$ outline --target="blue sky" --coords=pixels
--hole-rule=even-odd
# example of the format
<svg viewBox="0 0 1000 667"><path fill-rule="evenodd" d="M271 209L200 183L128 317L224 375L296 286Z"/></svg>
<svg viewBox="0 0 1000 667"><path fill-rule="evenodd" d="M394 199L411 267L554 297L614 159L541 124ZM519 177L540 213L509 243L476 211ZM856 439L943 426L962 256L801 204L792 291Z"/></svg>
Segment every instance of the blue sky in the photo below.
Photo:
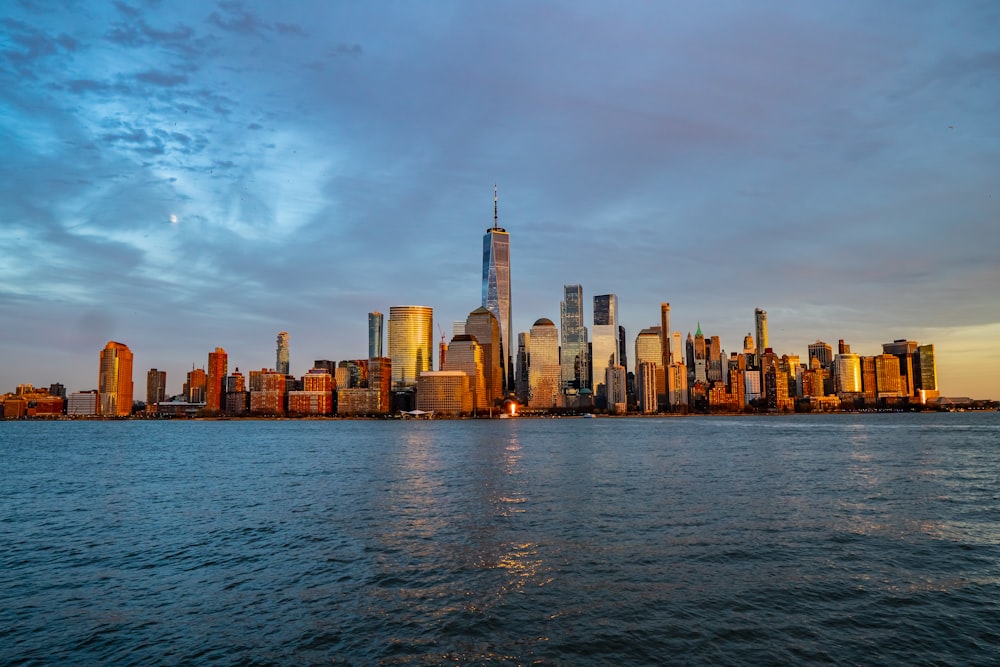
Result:
<svg viewBox="0 0 1000 667"><path fill-rule="evenodd" d="M675 328L720 335L726 351L738 350L759 306L768 311L772 348L804 356L809 342L846 340L858 353L873 354L895 337L935 343L942 393L1000 398L1000 43L1000 5L994 2L605 3L85 2L9 1L0 8L0 314L0 390L61 381L72 391L96 386L98 352L109 338L128 344L135 352L137 398L144 398L145 370L166 369L169 392L179 392L184 373L221 345L242 370L273 366L276 332L290 332L292 372L301 376L315 360L366 357L366 312L403 304L431 305L445 330L480 304L481 236L492 222L494 182L499 188L501 224L511 233L514 326L521 332L542 316L557 322L563 284L581 283L588 304L595 294L616 292L630 342L642 327L657 325L660 301L670 301Z"/></svg>

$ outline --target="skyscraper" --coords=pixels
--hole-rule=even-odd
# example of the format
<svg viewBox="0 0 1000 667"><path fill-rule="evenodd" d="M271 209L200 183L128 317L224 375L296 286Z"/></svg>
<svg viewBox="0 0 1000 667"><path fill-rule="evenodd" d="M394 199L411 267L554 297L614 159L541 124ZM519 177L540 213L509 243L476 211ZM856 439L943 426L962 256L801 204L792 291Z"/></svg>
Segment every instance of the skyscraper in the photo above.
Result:
<svg viewBox="0 0 1000 667"><path fill-rule="evenodd" d="M383 357L383 314L377 311L368 313L368 327L369 349L368 358L372 359Z"/></svg>
<svg viewBox="0 0 1000 667"><path fill-rule="evenodd" d="M561 368L559 361L559 335L553 322L546 318L540 318L535 322L530 331L529 394L529 407L550 408L559 406Z"/></svg>
<svg viewBox="0 0 1000 667"><path fill-rule="evenodd" d="M485 407L492 407L496 399L503 397L504 377L501 359L501 346L499 325L495 316L483 306L469 313L465 327L465 334L475 338L482 350L482 362L485 385L485 392L481 399L485 402ZM442 363L440 368L445 369Z"/></svg>
<svg viewBox="0 0 1000 667"><path fill-rule="evenodd" d="M275 369L278 373L288 376L290 372L289 351L289 334L283 330L277 336L276 364Z"/></svg>
<svg viewBox="0 0 1000 667"><path fill-rule="evenodd" d="M432 371L433 339L433 309L428 306L411 306L390 306L388 333L388 343L393 387L408 387L415 386L420 373Z"/></svg>
<svg viewBox="0 0 1000 667"><path fill-rule="evenodd" d="M765 310L758 308L755 311L755 335L756 343L755 364L759 369L762 356L769 346L767 319L767 314Z"/></svg>
<svg viewBox="0 0 1000 667"><path fill-rule="evenodd" d="M227 364L227 354L223 348L217 347L214 352L208 354L208 365L205 397L206 409L210 411L219 411L224 407L223 396L225 379L228 373Z"/></svg>
<svg viewBox="0 0 1000 667"><path fill-rule="evenodd" d="M133 381L132 377L133 355L130 349L124 344L110 340L100 354L99 381L98 385L99 399L99 414L106 417L127 416L131 414L133 399Z"/></svg>
<svg viewBox="0 0 1000 667"><path fill-rule="evenodd" d="M620 364L619 354L618 307L616 295L612 294L594 296L594 323L592 334L591 375L594 385L598 390L594 394L602 395L601 386L605 385L605 368Z"/></svg>
<svg viewBox="0 0 1000 667"><path fill-rule="evenodd" d="M501 339L501 363L503 365L504 391L513 387L513 372L511 340L512 326L510 268L510 241L508 232L498 226L497 194L495 185L494 194L494 223L492 228L488 228L483 238L482 288L482 306L494 314L499 324Z"/></svg>
<svg viewBox="0 0 1000 667"><path fill-rule="evenodd" d="M661 336L661 359L660 363L663 368L667 368L672 361L671 354L670 310L670 304L667 302L663 302L660 307L661 313L660 338Z"/></svg>
<svg viewBox="0 0 1000 667"><path fill-rule="evenodd" d="M588 332L583 317L583 297L581 285L564 285L564 300L560 303L561 335L561 383L563 391L590 388L589 377Z"/></svg>
<svg viewBox="0 0 1000 667"><path fill-rule="evenodd" d="M166 392L166 371L160 371L154 368L148 371L147 376L147 382L146 401L147 405L154 405L165 400Z"/></svg>

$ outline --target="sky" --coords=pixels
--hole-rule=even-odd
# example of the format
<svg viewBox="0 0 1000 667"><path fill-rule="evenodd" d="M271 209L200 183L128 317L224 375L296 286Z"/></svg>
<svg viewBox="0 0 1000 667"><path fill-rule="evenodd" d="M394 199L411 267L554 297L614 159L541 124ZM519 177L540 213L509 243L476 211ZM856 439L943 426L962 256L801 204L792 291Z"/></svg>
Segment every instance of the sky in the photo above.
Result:
<svg viewBox="0 0 1000 667"><path fill-rule="evenodd" d="M630 348L640 329L659 324L659 302L671 302L672 328L720 336L725 351L739 351L758 307L767 310L772 349L805 357L808 343L844 339L858 354L881 354L881 344L901 337L935 345L941 395L1000 399L1000 4L996 2L530 2L52 2L9 0L0 6L0 390L62 382L71 392L97 387L99 351L109 339L126 343L135 353L136 399L144 400L147 369L167 370L168 393L179 393L186 373L219 345L242 371L275 366L275 335L289 331L292 374L303 375L315 360L367 357L367 313L397 305L430 305L444 332L481 304L482 235L493 222L493 188L498 189L500 225L510 231L513 327L524 332L541 316L558 323L563 284L582 284L587 304L598 294L616 293Z"/></svg>

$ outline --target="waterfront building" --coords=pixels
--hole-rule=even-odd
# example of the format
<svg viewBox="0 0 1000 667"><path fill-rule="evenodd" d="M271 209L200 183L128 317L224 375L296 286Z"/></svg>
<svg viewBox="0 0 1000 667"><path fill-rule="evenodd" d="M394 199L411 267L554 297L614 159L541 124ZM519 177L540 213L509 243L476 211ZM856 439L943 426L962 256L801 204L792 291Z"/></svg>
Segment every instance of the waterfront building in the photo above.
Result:
<svg viewBox="0 0 1000 667"><path fill-rule="evenodd" d="M356 387L352 380L352 368L348 366L338 366L334 372L335 383L334 385L338 390L341 389L356 388Z"/></svg>
<svg viewBox="0 0 1000 667"><path fill-rule="evenodd" d="M592 330L591 365L592 380L596 395L606 397L607 393L604 387L605 371L606 367L620 364L618 336L618 307L617 296L613 294L596 295L593 300L594 312L594 324Z"/></svg>
<svg viewBox="0 0 1000 667"><path fill-rule="evenodd" d="M591 387L590 383L588 330L584 324L582 285L564 285L564 298L560 305L561 365L561 387L564 392L572 392Z"/></svg>
<svg viewBox="0 0 1000 667"><path fill-rule="evenodd" d="M918 379L915 372L914 361L919 345L916 341L911 341L904 339L897 339L890 343L882 344L884 354L894 354L899 360L899 368L902 384L901 390L907 396L913 397L917 396L918 386Z"/></svg>
<svg viewBox="0 0 1000 667"><path fill-rule="evenodd" d="M247 389L246 377L241 373L237 367L234 372L226 377L224 391L223 412L228 415L239 416L245 415L249 412L250 406L250 393Z"/></svg>
<svg viewBox="0 0 1000 667"><path fill-rule="evenodd" d="M494 191L494 226L486 230L483 239L482 291L482 306L494 314L499 324L501 343L501 360L504 376L503 391L513 387L513 371L511 337L513 331L511 303L510 252L510 238L508 232L498 225L496 185Z"/></svg>
<svg viewBox="0 0 1000 667"><path fill-rule="evenodd" d="M146 401L147 406L155 404L165 400L166 396L166 371L161 371L154 368L148 371L147 376Z"/></svg>
<svg viewBox="0 0 1000 667"><path fill-rule="evenodd" d="M496 317L486 308L480 307L470 313L467 319L465 327L465 334L473 337L478 343L482 352L482 372L484 380L484 392L481 396L483 402L487 407L491 407L504 396L504 371L501 359L501 349L500 328ZM477 395L477 407L479 407L480 396Z"/></svg>
<svg viewBox="0 0 1000 667"><path fill-rule="evenodd" d="M416 409L424 411L455 416L472 413L473 407L473 398L469 386L469 377L464 371L427 371L420 374L417 380L416 389Z"/></svg>
<svg viewBox="0 0 1000 667"><path fill-rule="evenodd" d="M214 352L208 354L208 369L206 379L205 401L207 410L215 412L221 411L223 406L223 396L225 379L228 373L227 364L227 354L223 348L217 347Z"/></svg>
<svg viewBox="0 0 1000 667"><path fill-rule="evenodd" d="M726 374L723 369L723 351L721 347L721 341L719 336L714 335L710 337L707 348L707 377L709 381L725 383Z"/></svg>
<svg viewBox="0 0 1000 667"><path fill-rule="evenodd" d="M742 369L739 362L735 364L730 363L729 368L730 406L735 411L743 411L747 403L746 397L745 362L745 357L733 352L732 357L738 357L743 367Z"/></svg>
<svg viewBox="0 0 1000 667"><path fill-rule="evenodd" d="M375 409L370 412L383 413L388 413L390 409L391 385L391 359L388 357L380 357L369 360L369 389L377 392Z"/></svg>
<svg viewBox="0 0 1000 667"><path fill-rule="evenodd" d="M877 400L877 384L876 361L874 356L860 356L861 378L862 392L865 404L874 405Z"/></svg>
<svg viewBox="0 0 1000 667"><path fill-rule="evenodd" d="M760 368L761 360L763 353L769 346L769 341L767 319L767 315L766 311L756 307L755 312L755 331L756 349L755 356L755 368Z"/></svg>
<svg viewBox="0 0 1000 667"><path fill-rule="evenodd" d="M132 410L133 400L133 355L127 345L110 340L100 354L99 379L98 385L99 399L99 414L108 417L129 416Z"/></svg>
<svg viewBox="0 0 1000 667"><path fill-rule="evenodd" d="M559 333L553 322L546 318L540 318L535 322L530 331L529 391L528 404L531 408L549 408L558 407L561 387L561 367L559 361Z"/></svg>
<svg viewBox="0 0 1000 667"><path fill-rule="evenodd" d="M289 333L284 331L278 333L276 341L277 348L276 351L276 363L275 370L279 373L286 376L290 374Z"/></svg>
<svg viewBox="0 0 1000 667"><path fill-rule="evenodd" d="M250 391L250 410L253 415L285 415L286 375L272 369L261 369L261 371L251 371L251 377L256 376L259 389Z"/></svg>
<svg viewBox="0 0 1000 667"><path fill-rule="evenodd" d="M428 306L390 306L388 334L389 354L391 361L393 388L403 388L415 386L419 375L433 368L433 309Z"/></svg>
<svg viewBox="0 0 1000 667"><path fill-rule="evenodd" d="M835 392L842 400L846 398L851 399L856 398L862 394L861 364L859 355L851 353L840 353L834 358L833 365Z"/></svg>
<svg viewBox="0 0 1000 667"><path fill-rule="evenodd" d="M788 372L782 368L780 360L771 348L767 348L761 358L764 397L767 408L771 410L790 411L794 408L794 399L789 397L788 386Z"/></svg>
<svg viewBox="0 0 1000 667"><path fill-rule="evenodd" d="M337 398L336 412L340 416L351 416L384 414L388 412L389 395L388 390L384 395L379 389L367 388L346 388L336 390Z"/></svg>
<svg viewBox="0 0 1000 667"><path fill-rule="evenodd" d="M636 398L639 411L643 414L652 414L658 411L658 396L665 393L658 390L657 380L661 379L665 381L665 376L662 368L658 368L660 363L646 360L640 360L637 354L636 365ZM659 337L656 345L659 347Z"/></svg>
<svg viewBox="0 0 1000 667"><path fill-rule="evenodd" d="M288 412L292 414L313 415L330 415L333 411L333 378L327 370L318 368L312 368L302 377L302 391L288 391Z"/></svg>
<svg viewBox="0 0 1000 667"><path fill-rule="evenodd" d="M617 364L608 366L605 370L604 384L606 388L607 404L607 409L609 413L618 414L625 414L627 407L626 384L626 371L624 366Z"/></svg>
<svg viewBox="0 0 1000 667"><path fill-rule="evenodd" d="M688 378L687 366L678 360L665 369L666 375L668 402L671 410L683 412L687 409L689 401Z"/></svg>
<svg viewBox="0 0 1000 667"><path fill-rule="evenodd" d="M379 358L383 356L383 329L384 317L382 313L376 311L368 313L368 358Z"/></svg>
<svg viewBox="0 0 1000 667"><path fill-rule="evenodd" d="M914 376L916 381L918 403L925 404L940 397L940 392L937 383L936 364L933 344L919 345L914 356Z"/></svg>
<svg viewBox="0 0 1000 667"><path fill-rule="evenodd" d="M810 368L803 373L803 398L823 398L826 394L826 381L829 371L822 368L822 363L819 357L810 357Z"/></svg>
<svg viewBox="0 0 1000 667"><path fill-rule="evenodd" d="M895 354L885 353L875 357L876 379L876 394L878 399L895 399L907 395L905 381L902 377L900 370L900 360Z"/></svg>
<svg viewBox="0 0 1000 667"><path fill-rule="evenodd" d="M478 342L474 335L464 334L453 338L449 347L448 364L440 370L447 371L462 371L469 377L468 389L472 397L472 409L484 413L493 407L493 402L487 389L484 368L484 357L483 348Z"/></svg>
<svg viewBox="0 0 1000 667"><path fill-rule="evenodd" d="M746 405L760 398L762 394L762 381L760 369L749 369L743 372L744 378L744 399Z"/></svg>
<svg viewBox="0 0 1000 667"><path fill-rule="evenodd" d="M183 393L188 403L195 403L204 404L205 402L207 383L207 372L203 369L193 368L186 376L186 381L183 387Z"/></svg>
<svg viewBox="0 0 1000 667"><path fill-rule="evenodd" d="M663 368L667 368L672 361L671 348L670 313L670 306L669 302L662 302L660 305L660 316L661 358L660 363Z"/></svg>
<svg viewBox="0 0 1000 667"><path fill-rule="evenodd" d="M643 330L636 336L635 345L636 391L637 395L642 391L639 387L639 365L647 361L654 364L653 376L654 390L657 396L666 396L666 378L664 368L662 364L663 359L661 327L649 327Z"/></svg>
<svg viewBox="0 0 1000 667"><path fill-rule="evenodd" d="M89 390L91 391L74 392L69 395L67 405L67 415L80 417L87 416L94 416L98 414L98 394L97 390Z"/></svg>

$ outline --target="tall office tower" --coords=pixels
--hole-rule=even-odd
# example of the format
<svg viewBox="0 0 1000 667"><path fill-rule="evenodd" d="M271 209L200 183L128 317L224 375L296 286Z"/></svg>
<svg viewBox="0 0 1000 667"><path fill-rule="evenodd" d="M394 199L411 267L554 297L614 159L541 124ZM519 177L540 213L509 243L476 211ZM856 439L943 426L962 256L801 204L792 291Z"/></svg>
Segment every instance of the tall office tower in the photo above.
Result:
<svg viewBox="0 0 1000 667"><path fill-rule="evenodd" d="M705 338L700 327L700 322L699 320L694 340L694 376L696 382L707 383L707 354Z"/></svg>
<svg viewBox="0 0 1000 667"><path fill-rule="evenodd" d="M798 398L802 398L802 373L803 369L800 363L799 355L783 355L782 358L786 363L789 376L788 384L789 388L789 395Z"/></svg>
<svg viewBox="0 0 1000 667"><path fill-rule="evenodd" d="M368 359L379 358L383 356L383 327L384 317L382 313L376 311L368 313Z"/></svg>
<svg viewBox="0 0 1000 667"><path fill-rule="evenodd" d="M685 364L687 369L689 386L693 384L695 380L695 350L694 339L690 331L685 342Z"/></svg>
<svg viewBox="0 0 1000 667"><path fill-rule="evenodd" d="M875 357L876 377L876 395L878 399L899 397L905 395L906 388L900 372L900 360L895 354L885 353Z"/></svg>
<svg viewBox="0 0 1000 667"><path fill-rule="evenodd" d="M469 377L469 389L472 394L472 401L473 409L482 412L490 409L494 405L487 388L486 376L484 368L484 350L474 335L464 334L452 338L449 348L450 353L446 363L440 371L462 371Z"/></svg>
<svg viewBox="0 0 1000 667"><path fill-rule="evenodd" d="M917 353L918 343L904 339L897 339L890 343L883 344L883 354L893 354L899 359L900 372L902 379L902 390L906 396L917 396L916 378L914 371L914 357Z"/></svg>
<svg viewBox="0 0 1000 667"><path fill-rule="evenodd" d="M133 354L127 346L119 342L109 341L100 354L99 379L98 387L99 397L99 414L103 416L129 416L132 410L133 398Z"/></svg>
<svg viewBox="0 0 1000 667"><path fill-rule="evenodd" d="M707 349L707 372L708 380L713 381L724 381L726 375L723 371L723 362L720 336L712 336L709 338Z"/></svg>
<svg viewBox="0 0 1000 667"><path fill-rule="evenodd" d="M831 368L833 358L832 347L823 341L817 340L816 342L808 345L808 359L817 358L820 362L821 368L828 370Z"/></svg>
<svg viewBox="0 0 1000 667"><path fill-rule="evenodd" d="M668 397L668 403L672 411L686 411L689 401L688 376L686 365L680 362L674 362L666 370L666 377Z"/></svg>
<svg viewBox="0 0 1000 667"><path fill-rule="evenodd" d="M530 331L531 352L529 370L529 406L533 408L547 408L558 407L561 385L561 367L559 361L559 334L553 322L546 318L540 318L535 322Z"/></svg>
<svg viewBox="0 0 1000 667"><path fill-rule="evenodd" d="M289 351L289 334L284 331L278 333L277 337L276 364L275 368L276 372L286 376L290 374Z"/></svg>
<svg viewBox="0 0 1000 667"><path fill-rule="evenodd" d="M762 389L765 399L765 404L769 409L787 411L794 408L794 399L789 399L788 390L787 374L781 367L780 360L769 347L761 357L762 373Z"/></svg>
<svg viewBox="0 0 1000 667"><path fill-rule="evenodd" d="M432 371L433 339L433 309L428 306L391 306L389 314L388 339L389 353L392 366L392 381L395 388L402 388L415 386L420 373Z"/></svg>
<svg viewBox="0 0 1000 667"><path fill-rule="evenodd" d="M504 374L503 391L513 387L513 371L511 337L513 331L512 322L510 273L510 241L508 232L498 226L496 185L494 191L494 226L486 230L483 240L482 297L482 306L494 314L499 324L501 337L501 362Z"/></svg>
<svg viewBox="0 0 1000 667"><path fill-rule="evenodd" d="M183 392L188 403L205 403L207 383L207 372L203 369L192 368L187 374L185 383L183 387Z"/></svg>
<svg viewBox="0 0 1000 667"><path fill-rule="evenodd" d="M667 368L673 360L671 356L671 342L670 319L670 304L667 302L662 302L660 306L661 321L660 326L661 348L661 358L660 363L663 368Z"/></svg>
<svg viewBox="0 0 1000 667"><path fill-rule="evenodd" d="M609 365L605 370L605 376L604 383L606 388L607 398L607 409L609 413L618 414L625 414L627 406L626 375L625 368L619 364L614 365Z"/></svg>
<svg viewBox="0 0 1000 667"><path fill-rule="evenodd" d="M877 381L876 360L874 356L865 356L860 358L862 391L866 404L874 404L877 399Z"/></svg>
<svg viewBox="0 0 1000 667"><path fill-rule="evenodd" d="M646 362L654 364L652 371L646 371L651 374L654 390L657 396L662 396L666 394L665 374L663 363L661 328L657 326L644 329L637 335L635 343L636 390L638 394L641 390L641 381L639 377L639 365Z"/></svg>
<svg viewBox="0 0 1000 667"><path fill-rule="evenodd" d="M914 375L917 381L917 391L921 404L941 396L937 383L936 364L933 344L918 345L917 353L914 357Z"/></svg>
<svg viewBox="0 0 1000 667"><path fill-rule="evenodd" d="M485 400L488 407L492 407L495 401L504 396L504 375L501 358L501 345L499 324L495 316L487 308L480 307L470 313L466 320L465 333L475 338L482 349L483 361L483 372L485 380Z"/></svg>
<svg viewBox="0 0 1000 667"><path fill-rule="evenodd" d="M755 331L756 347L755 360L757 367L759 367L761 358L764 353L769 346L767 319L767 312L757 307L755 310Z"/></svg>
<svg viewBox="0 0 1000 667"><path fill-rule="evenodd" d="M658 408L658 394L665 393L658 391L657 385L658 377L664 377L662 371L658 373L657 369L659 362L639 360L638 355L635 362L636 372L636 395L638 407L642 414L651 414L656 412Z"/></svg>
<svg viewBox="0 0 1000 667"><path fill-rule="evenodd" d="M166 371L160 371L154 368L148 371L147 378L146 401L147 405L153 405L165 401L166 395Z"/></svg>
<svg viewBox="0 0 1000 667"><path fill-rule="evenodd" d="M227 364L227 354L223 348L217 347L214 352L208 354L208 368L206 382L206 391L205 395L206 409L210 411L219 411L224 407L223 396L225 379L228 373Z"/></svg>
<svg viewBox="0 0 1000 667"><path fill-rule="evenodd" d="M520 332L518 335L518 347L516 365L515 393L517 400L523 404L527 404L529 393L529 370L530 348L530 332Z"/></svg>
<svg viewBox="0 0 1000 667"><path fill-rule="evenodd" d="M838 344L838 354L850 354L851 350L850 345L845 343L844 339L839 339Z"/></svg>
<svg viewBox="0 0 1000 667"><path fill-rule="evenodd" d="M369 360L369 391L377 392L377 396L374 401L376 407L375 412L382 413L388 413L390 409L391 387L391 359L388 357L381 357Z"/></svg>
<svg viewBox="0 0 1000 667"><path fill-rule="evenodd" d="M564 298L560 305L561 349L561 383L563 391L576 391L581 389L590 388L589 375L588 330L584 325L582 285L564 285Z"/></svg>
<svg viewBox="0 0 1000 667"><path fill-rule="evenodd" d="M616 295L612 294L594 296L594 325L592 331L591 373L596 394L606 396L606 392L603 388L605 377L605 369L609 366L620 365L618 338L618 307Z"/></svg>
<svg viewBox="0 0 1000 667"><path fill-rule="evenodd" d="M846 395L862 394L861 364L859 355L850 353L840 353L834 358L833 367L835 382L835 393L843 399ZM855 396L846 396L851 399Z"/></svg>

